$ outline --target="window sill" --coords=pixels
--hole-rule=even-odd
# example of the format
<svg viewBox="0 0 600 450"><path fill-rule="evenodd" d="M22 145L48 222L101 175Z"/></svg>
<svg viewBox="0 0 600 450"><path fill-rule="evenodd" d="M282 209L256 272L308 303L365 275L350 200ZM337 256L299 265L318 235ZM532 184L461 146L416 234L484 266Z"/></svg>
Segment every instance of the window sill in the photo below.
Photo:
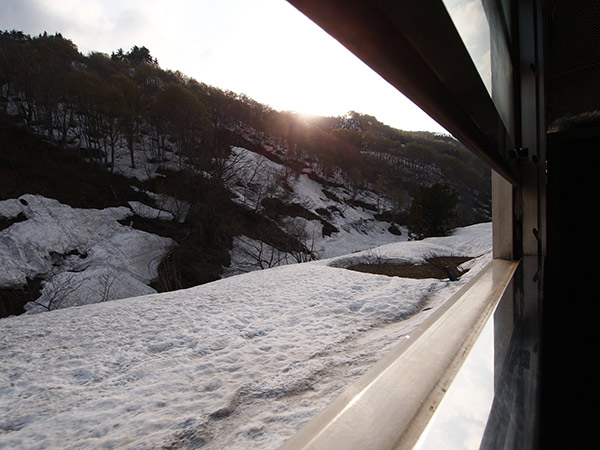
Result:
<svg viewBox="0 0 600 450"><path fill-rule="evenodd" d="M511 261L496 259L443 305L420 327L383 359L283 445L281 449L327 449L331 448L366 449L412 448L418 440L440 403L503 294L519 263Z"/></svg>

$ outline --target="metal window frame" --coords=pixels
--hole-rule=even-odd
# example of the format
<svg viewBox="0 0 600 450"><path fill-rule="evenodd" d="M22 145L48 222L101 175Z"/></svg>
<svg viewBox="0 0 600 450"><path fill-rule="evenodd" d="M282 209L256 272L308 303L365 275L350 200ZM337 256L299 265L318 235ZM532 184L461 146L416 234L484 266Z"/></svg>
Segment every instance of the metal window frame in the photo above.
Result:
<svg viewBox="0 0 600 450"><path fill-rule="evenodd" d="M496 94L511 95L511 99L500 99L501 116L492 95L487 90L442 0L287 0L416 104L490 166L493 170L494 260L481 274L447 302L408 342L404 342L284 444L283 449L333 448L362 449L412 448L421 435L487 320L514 277L517 267L524 268L516 283L521 294L510 292L516 310L514 322L496 326L512 336L509 355L498 362L510 368L516 363L519 371L516 377L508 370L503 376L509 382L498 390L513 406L507 420L513 420L512 411L530 411L527 426L515 434L509 430L513 425L498 419L499 406L496 400L482 445L524 437L522 448L532 448L536 445L538 335L537 324L542 248L530 235L524 236L523 229L539 230L544 218L540 212L543 201L543 164L532 165L524 146L540 161L544 160L542 103L543 77L539 49L541 24L539 4L532 0L513 2L482 0L488 11L492 37L504 42L491 42L497 53L502 44L512 70L491 66L508 84ZM519 357L529 354L528 368L519 367ZM530 407L515 403L517 397L528 399ZM529 295L522 296L526 284Z"/></svg>
<svg viewBox="0 0 600 450"><path fill-rule="evenodd" d="M513 185L519 185L520 179L518 168L511 157L511 151L515 149L514 140L508 133L488 92L446 9L440 0L367 0L287 0L295 7L342 44L423 110Z"/></svg>

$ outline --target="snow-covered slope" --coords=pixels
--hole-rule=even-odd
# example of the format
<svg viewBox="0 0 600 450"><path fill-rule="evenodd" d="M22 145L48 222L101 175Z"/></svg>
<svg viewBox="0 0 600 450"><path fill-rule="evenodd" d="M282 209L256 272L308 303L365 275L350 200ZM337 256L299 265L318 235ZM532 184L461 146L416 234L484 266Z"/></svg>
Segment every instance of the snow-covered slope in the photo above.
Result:
<svg viewBox="0 0 600 450"><path fill-rule="evenodd" d="M280 267L226 278L196 288L9 318L0 321L0 447L37 449L60 448L203 448L222 449L275 448L297 430L481 269L491 258L491 224L482 224L458 230L453 236L385 245L375 250L330 259ZM432 279L418 280L367 274L343 269L354 260L367 260L375 255L380 259L415 262L434 255L471 255L470 270L456 282Z"/></svg>
<svg viewBox="0 0 600 450"><path fill-rule="evenodd" d="M259 211L264 211L262 200L274 198L281 199L283 205L293 205L291 209L297 212L287 211L290 215L279 218L279 225L293 236L302 235L301 239L318 259L338 256L375 247L380 245L408 239L405 229L402 237L389 231L390 223L375 219L378 207L382 211L389 207L386 200L367 190L359 192L351 192L341 184L337 185L333 183L326 186L312 179L305 173L291 173L288 168L263 156L240 147L233 147L229 165L232 175L227 184L234 197L234 201L247 208ZM266 250L261 243L251 243L248 238L242 236L241 241L236 241L232 253L232 264L227 273L237 273L244 272L237 266L248 267L252 265L257 255L257 245L271 257L275 251L271 249ZM274 259L288 262L294 258L278 254Z"/></svg>
<svg viewBox="0 0 600 450"><path fill-rule="evenodd" d="M0 287L12 287L25 284L26 280L41 276L45 280L41 295L37 300L26 305L27 312L37 312L60 308L148 294L157 292L148 285L157 277L158 265L170 247L176 245L173 240L148 233L118 223L133 214L129 208L123 207L99 209L78 209L41 196L26 194L17 199L0 201L0 216L10 220L22 214L26 220L16 222L0 232Z"/></svg>

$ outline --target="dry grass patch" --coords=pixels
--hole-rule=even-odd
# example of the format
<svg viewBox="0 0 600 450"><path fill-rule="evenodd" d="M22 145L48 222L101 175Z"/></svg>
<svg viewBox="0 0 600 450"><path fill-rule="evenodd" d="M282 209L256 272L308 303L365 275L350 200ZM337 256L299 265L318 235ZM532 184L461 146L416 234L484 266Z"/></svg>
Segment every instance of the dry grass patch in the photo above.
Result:
<svg viewBox="0 0 600 450"><path fill-rule="evenodd" d="M420 279L430 278L445 279L454 277L459 279L466 271L459 270L459 266L472 258L459 256L452 256L448 257L436 257L427 259L425 263L421 264L374 263L370 264L364 263L358 264L348 267L349 270L353 270L361 272L391 276Z"/></svg>

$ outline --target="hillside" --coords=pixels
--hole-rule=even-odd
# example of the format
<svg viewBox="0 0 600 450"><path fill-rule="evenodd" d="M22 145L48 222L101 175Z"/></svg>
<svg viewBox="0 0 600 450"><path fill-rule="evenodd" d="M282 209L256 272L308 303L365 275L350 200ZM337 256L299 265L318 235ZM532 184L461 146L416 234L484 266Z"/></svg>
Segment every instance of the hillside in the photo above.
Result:
<svg viewBox="0 0 600 450"><path fill-rule="evenodd" d="M170 244L148 259L156 262L155 272L128 271L140 284L140 294L186 288L240 273L286 264L336 256L408 238L409 209L421 187L442 183L457 192L457 213L448 229L490 220L490 171L450 136L398 131L367 115L351 112L343 117L302 117L257 103L246 96L208 86L177 72L163 70L144 46L111 54L80 54L75 44L58 34L30 37L17 32L3 32L0 37L0 200L5 200L0 215L0 256L7 267L22 257L23 242L13 238L20 228L38 227L28 235L42 237L47 233L37 220L51 208L58 226L79 227L81 223L65 221L64 212L88 218L90 209L120 211L108 228ZM84 242L74 240L26 244L34 252L22 258L18 276L0 284L2 316L21 313L24 302L37 301L36 309L54 309L45 303L54 281L78 279L77 287L92 276L92 268L104 276L104 291L89 298L118 299L116 284L106 281L108 274L123 272L130 254L118 261L89 259L93 249L113 247L101 238ZM52 304L73 304L69 299ZM30 264L32 258L42 261L37 265Z"/></svg>

